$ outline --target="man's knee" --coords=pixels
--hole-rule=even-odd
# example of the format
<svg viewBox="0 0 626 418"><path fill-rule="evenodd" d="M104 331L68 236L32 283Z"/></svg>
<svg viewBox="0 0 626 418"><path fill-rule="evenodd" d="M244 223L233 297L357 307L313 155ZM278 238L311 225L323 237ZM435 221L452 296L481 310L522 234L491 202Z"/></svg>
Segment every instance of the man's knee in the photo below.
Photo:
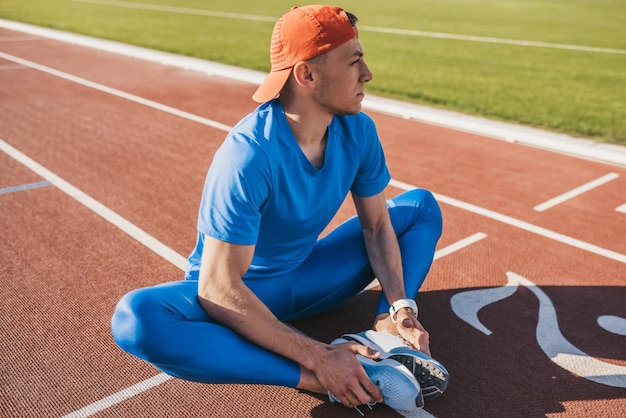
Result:
<svg viewBox="0 0 626 418"><path fill-rule="evenodd" d="M112 335L117 345L122 349L140 358L145 359L149 357L150 337L154 332L150 332L151 327L148 320L149 316L158 315L159 310L149 293L144 289L138 289L130 292L123 297L117 304L111 320L111 327Z"/></svg>
<svg viewBox="0 0 626 418"><path fill-rule="evenodd" d="M411 190L406 193L411 195L415 201L420 202L420 204L430 207L430 206L434 206L438 208L439 206L432 192L426 189L421 188L417 188Z"/></svg>
<svg viewBox="0 0 626 418"><path fill-rule="evenodd" d="M407 191L403 194L404 198L412 202L416 209L421 222L426 221L433 223L434 226L441 229L442 225L442 217L441 210L437 201L432 192L425 189L418 188Z"/></svg>

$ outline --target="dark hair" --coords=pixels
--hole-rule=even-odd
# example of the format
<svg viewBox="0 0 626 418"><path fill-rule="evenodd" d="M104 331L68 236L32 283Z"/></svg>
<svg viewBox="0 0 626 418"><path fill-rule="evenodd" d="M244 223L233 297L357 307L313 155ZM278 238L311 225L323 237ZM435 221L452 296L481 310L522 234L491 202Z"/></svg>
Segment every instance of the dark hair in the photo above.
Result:
<svg viewBox="0 0 626 418"><path fill-rule="evenodd" d="M345 11L346 14L352 26L356 26L357 22L358 22L358 18L353 14L347 11Z"/></svg>

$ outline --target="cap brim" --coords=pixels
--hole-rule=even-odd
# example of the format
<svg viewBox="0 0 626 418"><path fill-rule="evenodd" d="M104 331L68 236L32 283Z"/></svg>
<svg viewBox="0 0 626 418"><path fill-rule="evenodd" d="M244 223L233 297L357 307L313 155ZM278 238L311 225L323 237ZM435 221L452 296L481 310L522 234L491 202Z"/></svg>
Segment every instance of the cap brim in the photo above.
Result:
<svg viewBox="0 0 626 418"><path fill-rule="evenodd" d="M253 100L259 103L263 103L276 98L287 81L291 72L292 68L288 68L283 70L275 71L270 72L266 78L255 92L252 97Z"/></svg>

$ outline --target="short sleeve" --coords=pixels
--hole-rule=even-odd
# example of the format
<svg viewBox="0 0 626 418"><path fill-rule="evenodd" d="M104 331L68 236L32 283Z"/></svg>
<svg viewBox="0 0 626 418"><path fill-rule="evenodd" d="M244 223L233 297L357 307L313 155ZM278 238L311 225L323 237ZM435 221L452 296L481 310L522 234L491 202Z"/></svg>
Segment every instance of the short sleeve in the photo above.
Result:
<svg viewBox="0 0 626 418"><path fill-rule="evenodd" d="M257 144L242 135L230 135L225 141L216 154L207 175L202 200L199 211L198 230L214 238L231 243L245 245L251 245L256 243L258 236L261 217L261 209L270 191L270 180L271 170L264 152L260 150Z"/></svg>
<svg viewBox="0 0 626 418"><path fill-rule="evenodd" d="M368 117L363 114L366 122L362 134L363 138L358 138L362 145L362 151L360 164L354 181L351 188L352 192L361 197L367 197L375 195L383 191L391 179L388 169L383 149L379 139L377 131L373 121Z"/></svg>

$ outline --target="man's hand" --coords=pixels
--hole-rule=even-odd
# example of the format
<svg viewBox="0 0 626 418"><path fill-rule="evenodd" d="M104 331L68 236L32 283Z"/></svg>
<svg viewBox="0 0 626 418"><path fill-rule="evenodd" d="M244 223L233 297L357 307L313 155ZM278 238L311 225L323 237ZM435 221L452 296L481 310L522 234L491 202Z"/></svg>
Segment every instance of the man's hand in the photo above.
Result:
<svg viewBox="0 0 626 418"><path fill-rule="evenodd" d="M396 316L396 323L392 322L390 315L386 314L381 314L376 317L374 324L373 329L377 331L391 333L389 334L399 335L407 341L415 349L421 351L430 356L429 339L429 334L415 316L412 310L408 308L404 308L399 311Z"/></svg>
<svg viewBox="0 0 626 418"><path fill-rule="evenodd" d="M380 354L368 347L352 342L333 345L329 345L313 371L320 383L340 401L345 407L352 407L364 404L383 401L382 395L377 387L371 380L357 359L356 354L373 359L378 358Z"/></svg>

